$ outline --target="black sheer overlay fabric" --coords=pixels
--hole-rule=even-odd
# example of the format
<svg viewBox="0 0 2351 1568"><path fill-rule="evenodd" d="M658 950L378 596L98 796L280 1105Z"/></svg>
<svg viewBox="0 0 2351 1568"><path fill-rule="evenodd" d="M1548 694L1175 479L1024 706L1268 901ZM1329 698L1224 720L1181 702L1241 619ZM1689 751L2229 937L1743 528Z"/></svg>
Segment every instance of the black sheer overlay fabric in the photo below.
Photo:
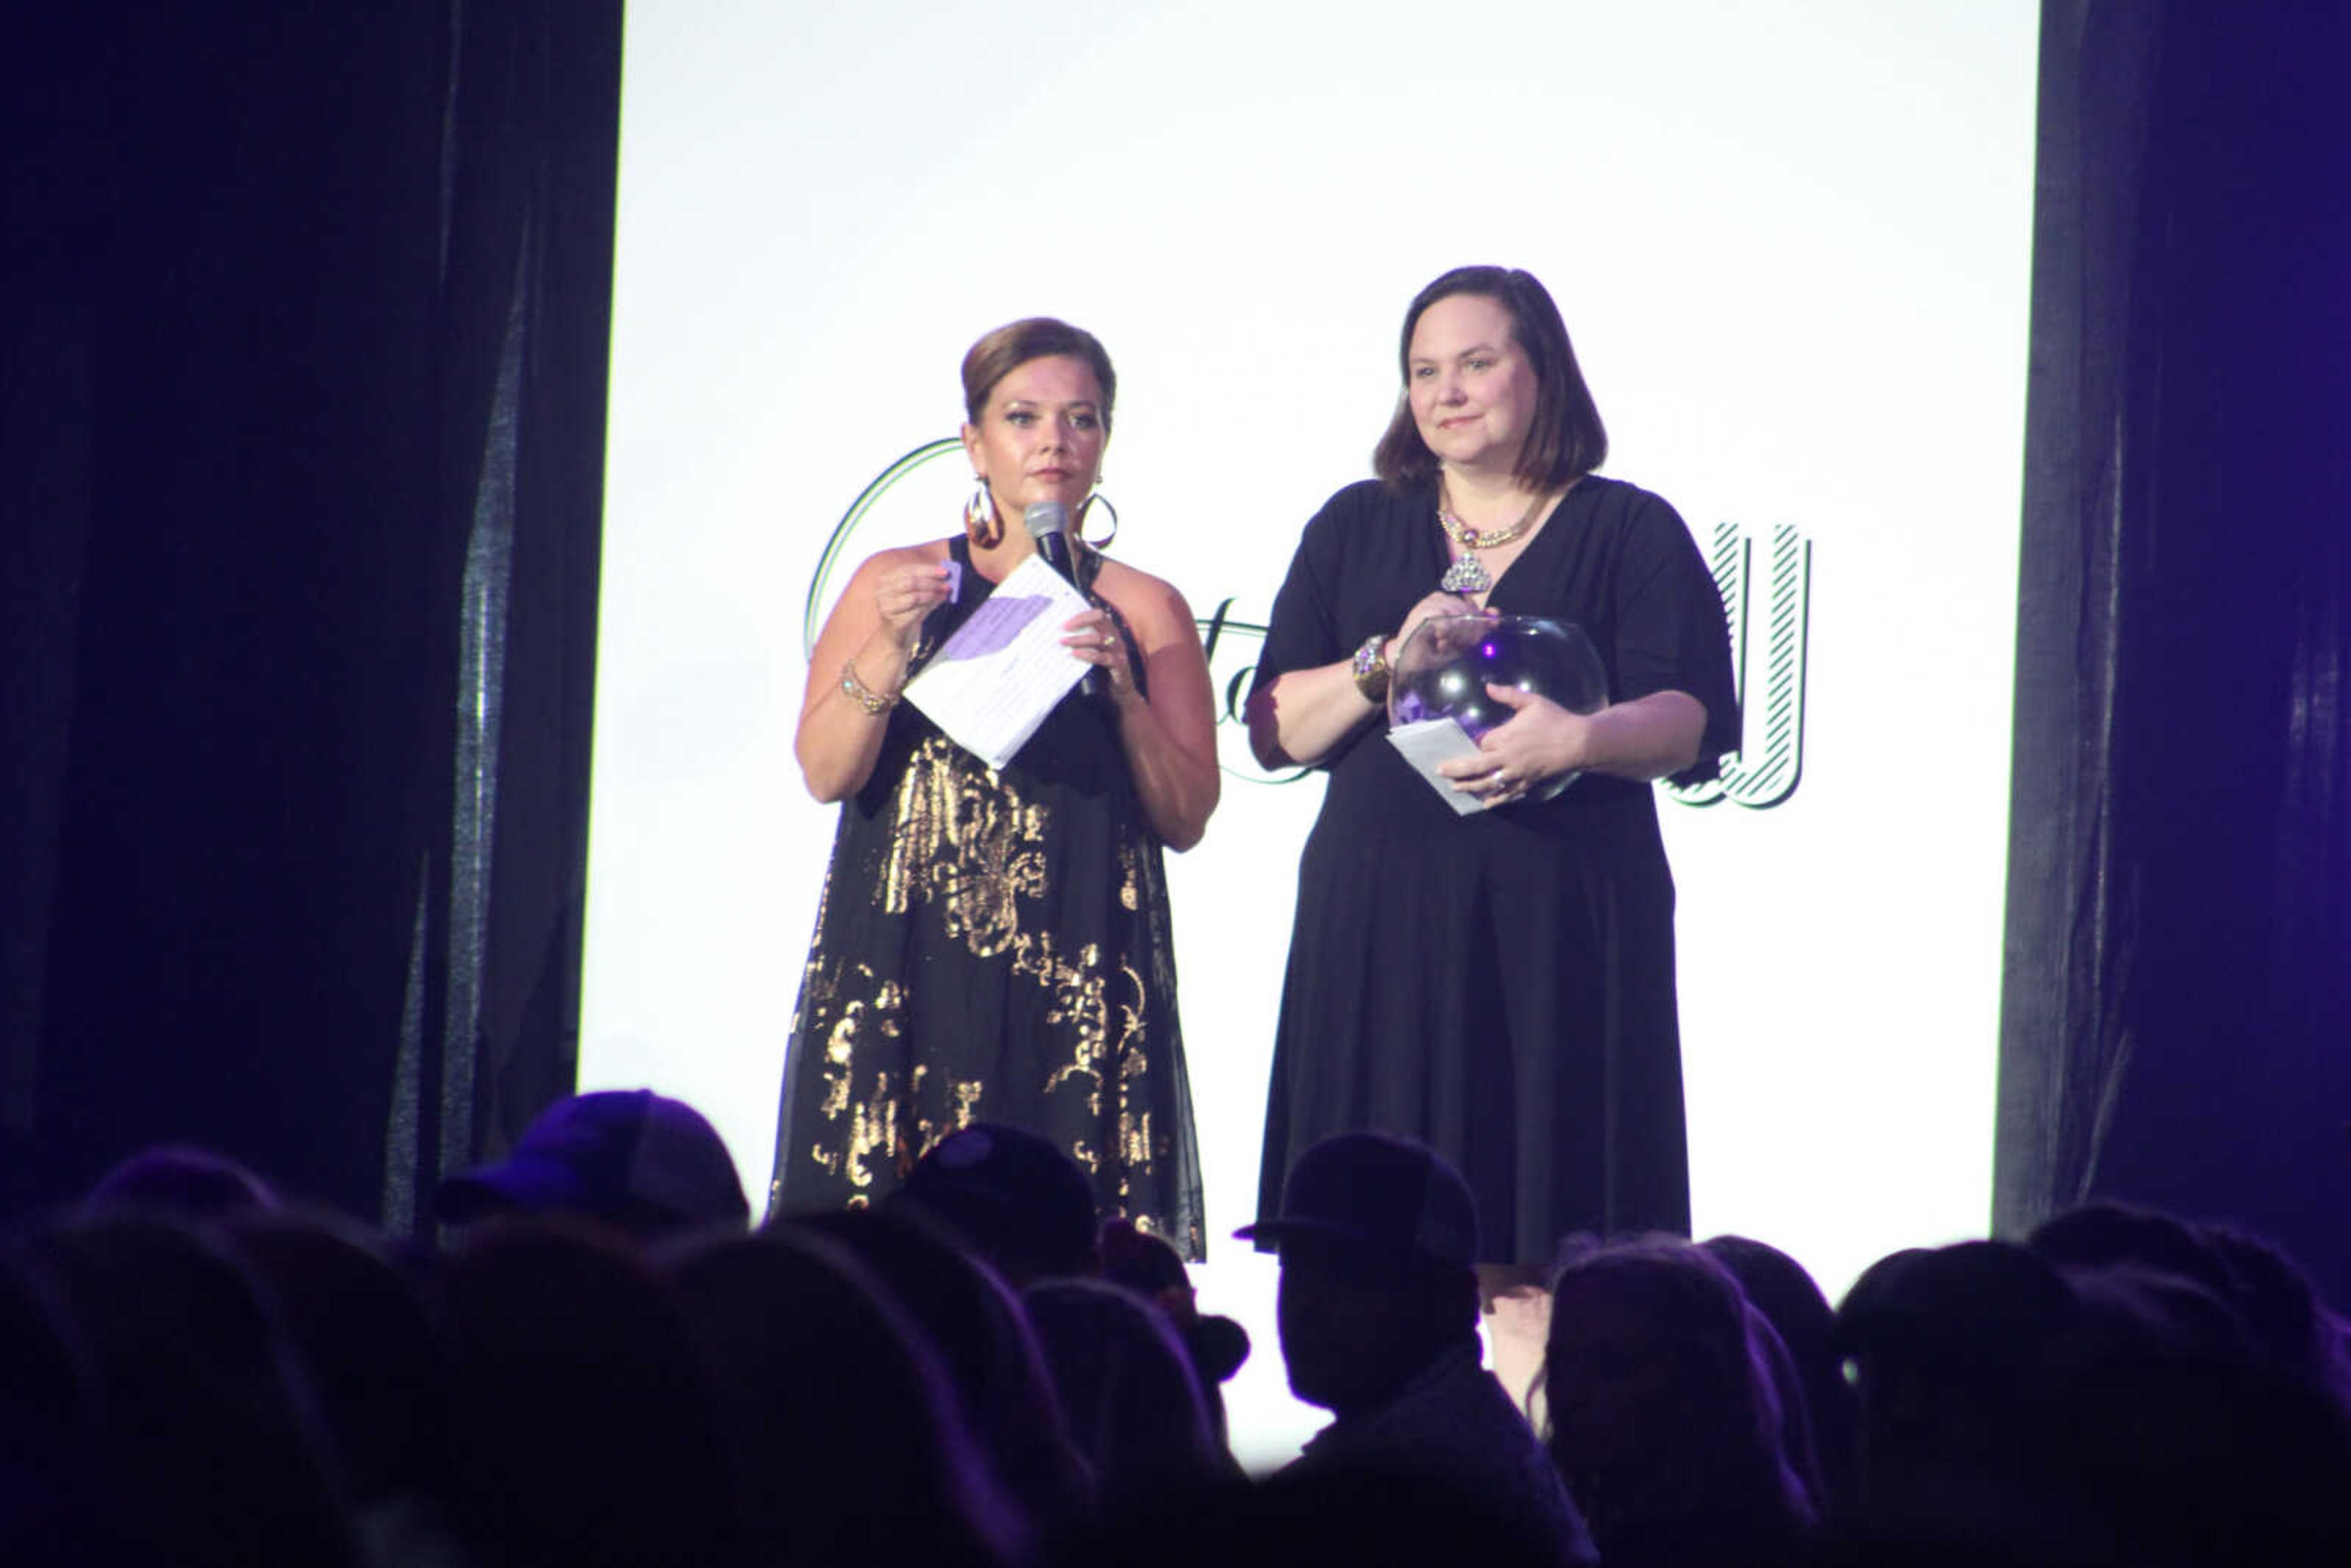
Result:
<svg viewBox="0 0 2351 1568"><path fill-rule="evenodd" d="M883 752L866 786L843 806L787 1056L772 1200L784 1212L863 1203L890 1191L932 1141L976 1119L1017 1124L1055 1139L1092 1177L1100 1208L1165 1237L1189 1260L1202 1256L1201 1186L1176 1004L1171 921L1161 846L1146 824L1107 705L1072 691L1000 772L950 740L910 702L892 709ZM914 660L917 670L991 592L959 537L949 546L961 570L958 597L926 621Z"/></svg>

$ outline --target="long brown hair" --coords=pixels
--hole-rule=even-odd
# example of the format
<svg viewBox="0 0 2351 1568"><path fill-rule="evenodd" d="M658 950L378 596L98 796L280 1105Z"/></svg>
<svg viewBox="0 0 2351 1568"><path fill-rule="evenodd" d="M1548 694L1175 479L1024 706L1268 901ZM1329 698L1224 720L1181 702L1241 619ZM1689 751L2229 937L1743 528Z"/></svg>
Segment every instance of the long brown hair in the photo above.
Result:
<svg viewBox="0 0 2351 1568"><path fill-rule="evenodd" d="M1407 308L1399 342L1399 369L1408 386L1410 346L1419 318L1436 301L1465 293L1492 299L1511 317L1513 341L1527 358L1537 380L1537 397L1527 436L1514 469L1513 478L1532 490L1558 489L1599 467L1605 459L1608 437L1580 369L1561 314L1546 289L1530 272L1489 266L1471 266L1450 270L1424 287ZM1390 490L1405 492L1432 480L1438 462L1421 438L1406 392L1401 392L1391 422L1374 451L1374 471Z"/></svg>

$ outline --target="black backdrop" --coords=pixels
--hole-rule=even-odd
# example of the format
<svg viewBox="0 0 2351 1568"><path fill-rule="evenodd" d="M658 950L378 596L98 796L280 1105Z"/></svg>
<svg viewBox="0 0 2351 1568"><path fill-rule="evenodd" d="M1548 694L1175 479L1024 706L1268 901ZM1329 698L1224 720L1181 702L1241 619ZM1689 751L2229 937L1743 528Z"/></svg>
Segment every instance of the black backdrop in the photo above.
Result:
<svg viewBox="0 0 2351 1568"><path fill-rule="evenodd" d="M128 1150L158 1139L194 1139L247 1160L294 1192L405 1225L434 1171L473 1155L569 1083L574 1050L620 52L620 5L562 0L438 0L305 8L261 3L46 7L5 39L7 350L0 479L7 546L0 603L7 768L0 790L6 941L0 980L0 1199L16 1210L75 1192Z"/></svg>
<svg viewBox="0 0 2351 1568"><path fill-rule="evenodd" d="M2351 738L2345 703L2351 640L2351 107L2340 77L2351 55L2351 12L2332 5L2094 4L2049 0L2043 10L2039 174L1996 1197L1997 1223L2013 1231L2087 1196L2137 1200L2251 1228L2281 1239L2351 1304Z"/></svg>
<svg viewBox="0 0 2351 1568"><path fill-rule="evenodd" d="M245 1157L294 1191L406 1225L434 1173L496 1148L570 1080L575 1046L620 41L613 0L400 0L344 11L227 0L199 7L98 3L0 42L8 304L0 390L0 1205L55 1202L141 1143L186 1137ZM2008 948L1994 1222L2011 1230L2082 1195L2127 1195L2273 1231L2351 1299L2345 1121L2351 1113L2351 867L2343 692L2351 562L2346 126L2327 73L2351 52L2338 9L2052 0L2045 5Z"/></svg>

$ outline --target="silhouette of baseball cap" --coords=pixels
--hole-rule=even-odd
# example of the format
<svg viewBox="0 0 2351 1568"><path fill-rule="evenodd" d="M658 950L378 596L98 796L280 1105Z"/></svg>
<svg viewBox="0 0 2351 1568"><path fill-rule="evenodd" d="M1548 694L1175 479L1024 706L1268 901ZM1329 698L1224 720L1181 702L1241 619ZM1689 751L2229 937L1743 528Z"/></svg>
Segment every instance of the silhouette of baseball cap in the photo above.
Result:
<svg viewBox="0 0 2351 1568"><path fill-rule="evenodd" d="M586 1092L555 1103L529 1124L505 1159L444 1180L435 1192L434 1213L444 1221L463 1222L509 1210L582 1215L640 1230L716 1225L746 1226L750 1214L737 1174L722 1140L707 1120L687 1103L643 1090Z"/></svg>
<svg viewBox="0 0 2351 1568"><path fill-rule="evenodd" d="M1186 1267L1174 1246L1165 1237L1142 1229L1127 1218L1105 1220L1098 1237L1102 1278L1149 1299L1172 1322L1207 1389L1230 1379L1249 1357L1251 1343L1245 1328L1230 1317L1199 1312Z"/></svg>
<svg viewBox="0 0 2351 1568"><path fill-rule="evenodd" d="M1474 1197L1458 1171L1433 1151L1414 1141L1376 1132L1340 1134L1314 1144L1297 1160L1285 1185L1280 1213L1234 1232L1238 1238L1277 1246L1286 1236L1314 1235L1339 1238L1444 1262L1471 1265L1478 1256L1478 1220Z"/></svg>
<svg viewBox="0 0 2351 1568"><path fill-rule="evenodd" d="M939 1139L925 1151L891 1197L925 1211L1015 1282L1091 1272L1096 1262L1097 1203L1092 1183L1071 1155L1051 1140L1020 1127L977 1121Z"/></svg>

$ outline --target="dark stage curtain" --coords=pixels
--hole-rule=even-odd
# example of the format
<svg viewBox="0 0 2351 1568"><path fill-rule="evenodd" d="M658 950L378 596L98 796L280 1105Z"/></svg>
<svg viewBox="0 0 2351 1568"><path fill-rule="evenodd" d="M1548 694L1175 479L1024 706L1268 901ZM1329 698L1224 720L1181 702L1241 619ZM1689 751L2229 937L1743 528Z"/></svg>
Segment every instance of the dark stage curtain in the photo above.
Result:
<svg viewBox="0 0 2351 1568"><path fill-rule="evenodd" d="M193 1141L246 1161L289 1192L406 1228L436 1173L491 1148L570 1082L575 1042L621 38L618 0L398 0L360 6L133 5L102 0L5 24L0 45L8 305L0 373L0 1200L11 1214L62 1201L138 1146Z"/></svg>
<svg viewBox="0 0 2351 1568"><path fill-rule="evenodd" d="M2338 1303L2351 1303L2351 769L2345 697L2351 634L2351 102L2340 77L2351 51L2351 13L2339 6L2051 0L2043 8L2038 187L1995 1227L2011 1234L2086 1197L2142 1202L2268 1234L2310 1265Z"/></svg>

